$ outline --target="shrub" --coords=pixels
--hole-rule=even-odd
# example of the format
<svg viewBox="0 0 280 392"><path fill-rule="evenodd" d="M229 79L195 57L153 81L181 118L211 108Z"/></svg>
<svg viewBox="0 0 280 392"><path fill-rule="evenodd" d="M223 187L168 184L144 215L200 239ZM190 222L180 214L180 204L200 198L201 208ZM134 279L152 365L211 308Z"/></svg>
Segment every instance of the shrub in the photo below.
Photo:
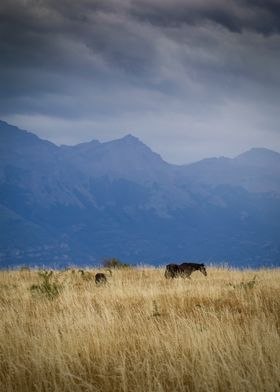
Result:
<svg viewBox="0 0 280 392"><path fill-rule="evenodd" d="M116 258L111 258L113 259L105 259L103 263L104 268L109 268L107 269L115 268L113 269L127 268L131 268L131 266L129 264L121 262L121 261Z"/></svg>
<svg viewBox="0 0 280 392"><path fill-rule="evenodd" d="M41 280L41 283L36 285L34 283L30 288L31 292L39 294L51 300L58 296L60 293L62 289L62 285L59 284L55 281L52 282L53 276L53 271L47 271L43 270L45 271L39 271L39 273L38 274Z"/></svg>

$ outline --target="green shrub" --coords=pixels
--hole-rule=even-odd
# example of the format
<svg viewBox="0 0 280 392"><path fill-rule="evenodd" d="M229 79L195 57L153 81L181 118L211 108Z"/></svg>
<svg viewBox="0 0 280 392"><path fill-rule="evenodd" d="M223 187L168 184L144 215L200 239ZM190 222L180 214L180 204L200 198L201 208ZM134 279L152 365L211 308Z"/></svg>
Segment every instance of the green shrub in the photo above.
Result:
<svg viewBox="0 0 280 392"><path fill-rule="evenodd" d="M104 260L103 264L104 268L113 269L111 268L115 269L126 268L131 268L131 266L129 264L121 262L121 261L116 258L111 258L113 259L108 259Z"/></svg>
<svg viewBox="0 0 280 392"><path fill-rule="evenodd" d="M62 285L57 283L56 281L51 281L54 279L53 272L54 271L50 271L42 270L44 271L39 271L38 275L41 280L41 283L36 285L34 283L30 288L30 289L32 293L36 293L45 297L51 300L58 296L60 293L62 289Z"/></svg>

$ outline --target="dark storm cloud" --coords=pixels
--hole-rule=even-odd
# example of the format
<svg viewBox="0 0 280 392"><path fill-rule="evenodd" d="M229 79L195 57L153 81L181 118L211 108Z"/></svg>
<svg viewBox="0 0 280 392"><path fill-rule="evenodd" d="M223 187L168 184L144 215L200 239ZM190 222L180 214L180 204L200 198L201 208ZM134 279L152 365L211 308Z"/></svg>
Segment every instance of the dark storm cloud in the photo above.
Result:
<svg viewBox="0 0 280 392"><path fill-rule="evenodd" d="M279 33L280 27L280 4L278 0L234 0L230 0L226 1L222 0L191 0L187 1L181 0L170 1L166 0L161 1L157 0L152 1L148 0L135 0L132 12L143 20L163 26L176 26L184 24L196 25L205 22L211 22L222 26L231 31L240 33L244 30L254 31L265 34Z"/></svg>
<svg viewBox="0 0 280 392"><path fill-rule="evenodd" d="M251 128L268 123L272 133L276 132L277 116L270 117L280 98L280 78L279 74L280 54L280 4L278 0L259 1L247 0L79 0L1 0L0 8L0 116L30 128L46 129L51 126L61 130L61 135L57 140L67 143L67 137L74 141L74 131L69 124L77 121L74 128L83 120L87 126L95 131L102 129L108 138L113 137L113 129L126 129L153 144L155 149L160 150L155 141L161 139L170 147L170 157L175 156L175 150L182 145L182 140L189 141L204 140L209 147L212 142L223 138L220 128L226 127L233 118L238 128L247 127L256 112L260 118ZM180 145L170 145L171 140L179 140ZM268 139L260 136L260 142ZM224 146L228 139L225 135Z"/></svg>
<svg viewBox="0 0 280 392"><path fill-rule="evenodd" d="M111 0L102 1L96 0L75 2L68 0L53 1L49 0L38 1L8 0L2 0L0 7L1 43L2 54L0 62L24 65L30 63L57 69L60 64L64 68L67 61L68 70L72 62L62 56L60 43L62 38L85 45L96 53L100 53L107 61L134 72L148 71L153 55L156 33L148 30L154 27L159 31L162 27L162 34L168 34L164 27L173 27L179 30L182 25L192 26L202 25L210 22L234 32L250 31L268 34L279 33L280 25L280 4L278 0L237 0L233 1L209 0L136 0ZM140 20L141 24L137 25Z"/></svg>

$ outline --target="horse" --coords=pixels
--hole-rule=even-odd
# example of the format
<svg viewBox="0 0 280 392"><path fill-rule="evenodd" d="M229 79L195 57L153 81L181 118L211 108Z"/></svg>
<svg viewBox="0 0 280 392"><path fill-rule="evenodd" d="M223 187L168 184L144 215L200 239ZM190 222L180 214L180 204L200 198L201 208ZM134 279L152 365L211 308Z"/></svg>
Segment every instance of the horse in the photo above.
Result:
<svg viewBox="0 0 280 392"><path fill-rule="evenodd" d="M199 271L205 276L207 276L207 272L204 264L194 263L183 263L179 265L175 264L169 264L166 266L165 275L166 278L174 278L181 277L186 278L186 277L190 279L190 275L195 271Z"/></svg>
<svg viewBox="0 0 280 392"><path fill-rule="evenodd" d="M170 279L168 278L173 278L171 279L178 277L180 272L179 271L179 265L175 264L168 264L166 267L165 274L165 278Z"/></svg>
<svg viewBox="0 0 280 392"><path fill-rule="evenodd" d="M107 277L105 273L97 273L95 276L95 281L96 285L105 285L108 281ZM107 269L108 273L109 271L110 277L112 276L112 272L111 269Z"/></svg>
<svg viewBox="0 0 280 392"><path fill-rule="evenodd" d="M95 276L95 281L96 285L103 285L107 283L107 278L105 274L103 273L97 273Z"/></svg>

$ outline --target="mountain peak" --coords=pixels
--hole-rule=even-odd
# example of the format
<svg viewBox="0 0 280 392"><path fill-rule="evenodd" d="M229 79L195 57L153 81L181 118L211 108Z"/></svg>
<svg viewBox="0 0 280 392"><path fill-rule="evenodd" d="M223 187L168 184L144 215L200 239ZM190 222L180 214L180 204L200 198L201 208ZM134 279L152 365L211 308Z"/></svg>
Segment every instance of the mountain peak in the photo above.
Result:
<svg viewBox="0 0 280 392"><path fill-rule="evenodd" d="M259 165L263 165L280 163L280 155L278 152L271 150L267 148L261 148L255 147L239 155L235 158L235 161L245 164L251 164L259 166Z"/></svg>
<svg viewBox="0 0 280 392"><path fill-rule="evenodd" d="M275 155L279 155L279 153L273 150L267 148L261 147L253 147L251 148L243 153L242 153L237 156L241 156L247 154L262 154L271 155L271 154Z"/></svg>
<svg viewBox="0 0 280 392"><path fill-rule="evenodd" d="M122 137L123 138L117 139L117 140L128 143L133 144L144 144L140 139L131 134L128 134Z"/></svg>
<svg viewBox="0 0 280 392"><path fill-rule="evenodd" d="M114 146L115 147L123 149L121 150L125 149L125 151L132 150L138 150L144 151L158 155L152 151L150 147L149 147L143 142L138 138L131 134L127 134L121 138L110 141L103 143L103 146L109 147L110 145L110 148Z"/></svg>
<svg viewBox="0 0 280 392"><path fill-rule="evenodd" d="M129 133L130 134L126 134L123 138L125 140L140 140L138 138L133 135Z"/></svg>

